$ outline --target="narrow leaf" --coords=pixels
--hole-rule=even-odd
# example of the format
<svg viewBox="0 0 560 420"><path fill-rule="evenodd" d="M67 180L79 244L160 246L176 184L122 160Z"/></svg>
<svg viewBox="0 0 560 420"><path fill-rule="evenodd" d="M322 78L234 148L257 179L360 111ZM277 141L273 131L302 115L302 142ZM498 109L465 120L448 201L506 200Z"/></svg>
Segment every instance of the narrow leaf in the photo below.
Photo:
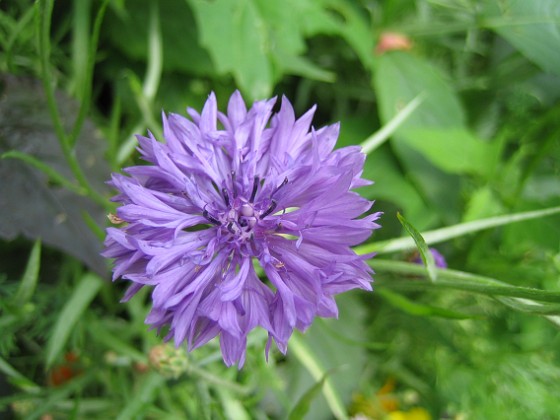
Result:
<svg viewBox="0 0 560 420"><path fill-rule="evenodd" d="M369 154L380 146L399 128L422 103L424 99L424 95L419 94L412 100L389 121L384 124L382 128L374 133L364 141L361 145L363 153Z"/></svg>
<svg viewBox="0 0 560 420"><path fill-rule="evenodd" d="M479 231L531 219L549 216L560 213L560 207L546 208L548 209L524 212L476 220L426 232L422 235L426 243L431 245ZM379 254L407 250L413 248L415 243L413 239L409 237L405 237L363 245L355 248L356 253L361 254L376 252Z"/></svg>
<svg viewBox="0 0 560 420"><path fill-rule="evenodd" d="M310 406L312 402L320 392L327 378L330 373L328 372L323 375L321 379L314 384L304 393L290 412L288 416L288 420L300 420L304 419L309 410Z"/></svg>
<svg viewBox="0 0 560 420"><path fill-rule="evenodd" d="M41 241L37 240L34 244L28 260L26 268L21 280L20 285L14 297L14 305L20 307L27 303L31 298L35 290L37 284L40 265L41 247Z"/></svg>
<svg viewBox="0 0 560 420"><path fill-rule="evenodd" d="M32 381L23 375L2 358L0 356L0 372L4 373L10 379L12 383L17 384L18 387L24 391L31 393L35 393L39 391L40 387Z"/></svg>
<svg viewBox="0 0 560 420"><path fill-rule="evenodd" d="M425 289L434 287L459 290L491 296L502 296L528 299L532 301L556 303L560 303L560 291L550 291L526 287L514 286L499 280L492 278L455 270L443 269L438 269L438 281L435 283L431 283L414 280L393 280L385 285L398 287L402 285L417 289L421 288ZM416 264L399 261L393 261L377 259L373 259L369 264L374 268L376 272L397 273L403 275L426 276L426 269Z"/></svg>
<svg viewBox="0 0 560 420"><path fill-rule="evenodd" d="M469 319L474 317L471 315L436 307L415 302L400 294L392 291L386 288L377 288L377 293L388 302L395 307L409 314L417 316L433 316L454 319Z"/></svg>
<svg viewBox="0 0 560 420"><path fill-rule="evenodd" d="M50 368L65 346L71 332L85 310L94 298L103 284L103 280L99 277L91 273L87 273L82 278L80 282L70 298L60 313L51 336L47 344L46 353L46 363L47 369Z"/></svg>
<svg viewBox="0 0 560 420"><path fill-rule="evenodd" d="M422 260L427 271L429 277L432 282L435 282L437 278L437 273L434 258L425 241L421 234L399 213L397 213L397 217L400 222L415 242L420 254Z"/></svg>
<svg viewBox="0 0 560 420"><path fill-rule="evenodd" d="M79 195L85 195L85 190L71 182L65 177L50 166L42 162L36 158L28 154L16 150L12 150L1 155L1 159L9 158L18 159L23 161L42 171L42 172L46 174L51 182L59 185Z"/></svg>
<svg viewBox="0 0 560 420"><path fill-rule="evenodd" d="M135 390L133 398L127 403L117 418L117 420L127 420L136 417L142 410L145 406L154 400L159 390L166 380L160 375L154 372L145 377L139 389Z"/></svg>
<svg viewBox="0 0 560 420"><path fill-rule="evenodd" d="M320 365L315 357L309 348L304 342L299 334L294 334L291 339L290 344L290 348L294 355L307 370L316 381L320 381L327 373ZM329 380L325 378L324 386L322 388L324 396L335 418L339 419L347 419L348 417L341 400L339 396Z"/></svg>
<svg viewBox="0 0 560 420"><path fill-rule="evenodd" d="M499 297L498 300L505 305L509 306L518 311L523 312L540 315L560 315L560 304L541 303L526 299L521 298L517 298Z"/></svg>
<svg viewBox="0 0 560 420"><path fill-rule="evenodd" d="M93 340L100 343L108 348L137 362L143 363L147 363L147 356L128 343L117 331L109 331L106 326L106 325L100 322L95 322L90 327L91 335Z"/></svg>
<svg viewBox="0 0 560 420"><path fill-rule="evenodd" d="M163 65L163 56L162 37L161 32L158 6L158 2L152 2L150 10L150 21L148 34L149 40L148 66L142 89L144 94L149 101L152 101L156 95L161 78Z"/></svg>

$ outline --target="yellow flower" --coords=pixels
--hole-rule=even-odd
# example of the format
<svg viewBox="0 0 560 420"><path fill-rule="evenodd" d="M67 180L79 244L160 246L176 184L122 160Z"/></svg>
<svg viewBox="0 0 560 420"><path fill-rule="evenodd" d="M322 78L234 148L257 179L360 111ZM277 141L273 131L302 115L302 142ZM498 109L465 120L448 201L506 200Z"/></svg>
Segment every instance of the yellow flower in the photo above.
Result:
<svg viewBox="0 0 560 420"><path fill-rule="evenodd" d="M428 411L421 407L417 407L411 409L407 411L394 411L388 414L386 418L389 420L431 420L431 417Z"/></svg>

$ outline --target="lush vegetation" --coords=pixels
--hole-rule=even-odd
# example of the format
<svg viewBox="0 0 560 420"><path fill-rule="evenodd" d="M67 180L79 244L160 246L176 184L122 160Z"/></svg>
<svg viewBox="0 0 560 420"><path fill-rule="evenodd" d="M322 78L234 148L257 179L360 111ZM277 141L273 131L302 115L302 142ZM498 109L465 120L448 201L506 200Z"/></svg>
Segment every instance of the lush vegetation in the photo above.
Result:
<svg viewBox="0 0 560 420"><path fill-rule="evenodd" d="M160 0L12 1L0 2L0 237L0 416L23 418L152 418L306 418L437 419L554 419L560 410L560 136L560 4L555 0ZM134 134L150 131L161 140L161 111L184 113L186 105L199 109L212 90L222 106L236 88L250 101L285 93L300 113L317 103L315 127L341 120L342 130L338 145L362 144L368 155L364 174L376 183L359 191L384 212L381 229L356 252L377 252L370 265L376 270L373 294L359 291L339 296L340 319L317 319L310 330L291 339L287 357L273 351L267 364L263 357L266 334L253 334L244 369L225 368L216 341L189 354L164 341L143 323L151 301L147 291L122 305L123 284L109 282L109 266L100 256L112 191L104 183L112 173L138 160ZM436 248L447 259L448 269L437 269L427 246ZM412 262L421 255L426 266Z"/></svg>

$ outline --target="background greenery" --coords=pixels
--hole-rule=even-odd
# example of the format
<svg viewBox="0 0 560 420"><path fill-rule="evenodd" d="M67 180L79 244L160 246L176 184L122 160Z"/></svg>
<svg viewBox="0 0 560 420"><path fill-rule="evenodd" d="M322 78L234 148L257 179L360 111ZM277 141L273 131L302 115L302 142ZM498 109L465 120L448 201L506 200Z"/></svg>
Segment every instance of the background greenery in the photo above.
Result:
<svg viewBox="0 0 560 420"><path fill-rule="evenodd" d="M0 279L0 417L65 419L296 418L325 419L362 415L372 419L502 419L556 419L560 410L560 246L560 100L560 4L555 0L159 0L1 1L0 6ZM161 140L160 111L184 113L186 105L200 109L210 91L215 91L222 108L233 90L239 88L248 102L274 95L288 95L299 114L317 103L316 127L341 120L342 130L338 145L365 144L369 151L364 174L376 183L360 191L384 212L381 229L357 252L378 251L371 264L376 271L375 293L351 292L339 297L340 320L318 320L306 334L295 334L286 357L274 352L267 364L263 357L264 333L252 334L246 366L240 371L224 367L216 342L187 355L161 339L143 323L150 301L148 292L120 305L124 285L108 282L108 267L99 255L107 213L113 210L105 179L137 159L133 134L151 131ZM435 270L424 240L444 254L451 270ZM416 252L427 258L428 270L412 262ZM398 43L387 46L387 32L401 34Z"/></svg>

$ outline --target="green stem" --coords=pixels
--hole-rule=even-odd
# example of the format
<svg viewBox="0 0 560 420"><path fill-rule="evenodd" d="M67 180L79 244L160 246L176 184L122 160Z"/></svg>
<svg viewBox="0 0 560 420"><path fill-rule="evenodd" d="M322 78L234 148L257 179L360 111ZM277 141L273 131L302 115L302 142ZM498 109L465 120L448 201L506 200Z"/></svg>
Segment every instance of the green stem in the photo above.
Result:
<svg viewBox="0 0 560 420"><path fill-rule="evenodd" d="M537 289L533 288L516 286L491 278L470 273L460 271L445 269L437 269L438 273L438 283L420 281L417 279L412 279L398 280L386 283L382 281L386 287L390 287L409 286L413 288L447 288L492 296L502 296L529 299L536 301L543 302L560 303L560 292ZM397 261L375 259L369 262L376 272L394 273L406 276L422 277L426 277L426 270L422 265Z"/></svg>
<svg viewBox="0 0 560 420"><path fill-rule="evenodd" d="M108 0L105 0L102 4L97 14L94 25L89 47L88 60L86 70L86 74L84 78L82 95L78 114L71 133L68 139L68 143L73 147L75 144L80 133L87 114L89 110L92 90L92 80L96 54L100 32L101 24L108 4Z"/></svg>
<svg viewBox="0 0 560 420"><path fill-rule="evenodd" d="M41 65L42 79L49 110L56 134L65 159L69 166L78 183L83 189L87 191L87 195L95 202L107 209L111 206L104 197L92 188L85 175L76 157L75 151L70 142L71 138L66 135L58 109L55 98L53 82L51 78L50 65L50 34L51 20L53 8L53 0L43 0L38 3L38 10L37 19L39 19L39 53Z"/></svg>
<svg viewBox="0 0 560 420"><path fill-rule="evenodd" d="M554 215L560 213L560 206L539 210L516 213L476 220L421 233L427 245L431 245L479 231L518 222ZM414 240L410 237L403 237L384 241L365 244L354 248L356 254L365 254L375 252L379 254L403 251L414 248L415 244Z"/></svg>
<svg viewBox="0 0 560 420"><path fill-rule="evenodd" d="M251 392L250 388L240 385L236 383L225 380L203 369L197 367L193 365L188 367L188 372L196 376L210 384L212 384L222 388L226 388L236 393L243 395L247 395Z"/></svg>

